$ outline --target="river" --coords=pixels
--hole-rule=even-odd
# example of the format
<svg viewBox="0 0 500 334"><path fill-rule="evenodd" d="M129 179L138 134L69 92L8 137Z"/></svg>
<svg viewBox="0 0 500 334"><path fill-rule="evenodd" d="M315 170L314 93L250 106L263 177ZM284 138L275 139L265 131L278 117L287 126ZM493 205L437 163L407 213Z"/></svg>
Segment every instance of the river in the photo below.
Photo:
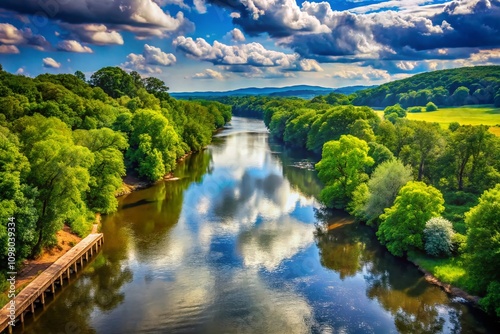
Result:
<svg viewBox="0 0 500 334"><path fill-rule="evenodd" d="M481 312L447 296L442 290L428 283L413 265L392 256L379 245L370 229L355 223L347 214L323 212L315 198L321 189L313 168L314 160L305 153L286 150L279 145L269 143L268 134L262 121L234 117L230 125L218 134L208 149L181 162L175 172L175 180L162 182L150 188L138 191L121 198L118 212L103 219L105 242L102 252L48 304L42 313L38 308L35 319L28 315L23 331L19 327L16 332L39 334L130 333L321 333L493 333L495 323Z"/></svg>

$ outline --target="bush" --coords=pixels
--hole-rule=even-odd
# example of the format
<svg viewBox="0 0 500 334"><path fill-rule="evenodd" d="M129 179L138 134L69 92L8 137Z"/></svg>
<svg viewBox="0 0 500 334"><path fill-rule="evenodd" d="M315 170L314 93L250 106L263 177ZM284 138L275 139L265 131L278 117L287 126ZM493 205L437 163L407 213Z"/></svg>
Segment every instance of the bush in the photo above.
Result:
<svg viewBox="0 0 500 334"><path fill-rule="evenodd" d="M488 285L486 297L480 300L480 304L486 311L499 317L500 317L500 282L494 281Z"/></svg>
<svg viewBox="0 0 500 334"><path fill-rule="evenodd" d="M464 235L460 233L454 233L452 239L452 248L453 246L452 252L457 255L463 254L465 250L467 239L466 235Z"/></svg>
<svg viewBox="0 0 500 334"><path fill-rule="evenodd" d="M453 227L451 222L441 217L431 219L426 223L424 231L425 245L425 250L427 254L437 257L442 255L446 256L450 256L453 249L453 244L452 240L454 235Z"/></svg>
<svg viewBox="0 0 500 334"><path fill-rule="evenodd" d="M418 113L422 111L422 108L417 106L413 107L410 107L406 110L410 113Z"/></svg>
<svg viewBox="0 0 500 334"><path fill-rule="evenodd" d="M428 102L426 106L426 111L428 112L437 111L438 109L438 107L432 102Z"/></svg>

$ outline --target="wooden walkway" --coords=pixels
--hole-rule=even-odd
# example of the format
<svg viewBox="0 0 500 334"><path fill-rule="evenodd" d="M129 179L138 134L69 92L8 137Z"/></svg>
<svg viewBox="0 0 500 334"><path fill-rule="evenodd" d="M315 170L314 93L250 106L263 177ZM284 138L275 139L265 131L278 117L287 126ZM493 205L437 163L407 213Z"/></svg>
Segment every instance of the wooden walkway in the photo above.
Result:
<svg viewBox="0 0 500 334"><path fill-rule="evenodd" d="M0 332L3 332L8 326L10 334L13 328L8 324L13 318L24 323L24 317L25 313L30 312L34 313L36 303L45 304L45 293L55 293L56 288L56 284L62 286L65 278L69 280L71 273L76 273L79 265L83 267L84 261L87 262L104 242L103 233L92 233L72 248L55 262L46 270L38 276L30 283L14 298L15 304L15 312L9 308L11 305L9 301L0 311Z"/></svg>

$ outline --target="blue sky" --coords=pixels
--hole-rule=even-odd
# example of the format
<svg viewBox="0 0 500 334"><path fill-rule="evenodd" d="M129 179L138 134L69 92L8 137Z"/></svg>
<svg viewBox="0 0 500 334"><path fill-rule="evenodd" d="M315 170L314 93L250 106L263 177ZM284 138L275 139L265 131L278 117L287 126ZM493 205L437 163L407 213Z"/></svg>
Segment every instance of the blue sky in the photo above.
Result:
<svg viewBox="0 0 500 334"><path fill-rule="evenodd" d="M103 66L119 66L129 71L135 70L145 76L155 76L165 81L172 91L226 90L254 86L258 87L306 84L334 87L362 84L377 84L425 71L447 68L500 63L500 0L456 0L452 1L412 0L373 1L353 0L307 1L293 0L1 0L0 5L0 62L6 71L32 76L42 73L73 73L79 69L88 76Z"/></svg>

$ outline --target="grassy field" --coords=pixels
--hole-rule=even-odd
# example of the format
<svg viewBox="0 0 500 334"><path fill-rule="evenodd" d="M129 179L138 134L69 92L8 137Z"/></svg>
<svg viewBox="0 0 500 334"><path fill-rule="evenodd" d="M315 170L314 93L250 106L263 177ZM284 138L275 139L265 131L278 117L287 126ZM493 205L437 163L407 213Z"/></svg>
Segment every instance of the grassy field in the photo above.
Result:
<svg viewBox="0 0 500 334"><path fill-rule="evenodd" d="M491 105L483 106L465 106L459 107L441 108L437 111L431 112L425 112L425 108L422 107L423 112L417 113L408 113L407 117L411 120L417 120L440 123L443 127L447 127L451 122L457 122L463 125L480 125L482 124L491 126L490 131L500 137L500 108L495 108ZM383 115L383 111L376 111L382 113Z"/></svg>

